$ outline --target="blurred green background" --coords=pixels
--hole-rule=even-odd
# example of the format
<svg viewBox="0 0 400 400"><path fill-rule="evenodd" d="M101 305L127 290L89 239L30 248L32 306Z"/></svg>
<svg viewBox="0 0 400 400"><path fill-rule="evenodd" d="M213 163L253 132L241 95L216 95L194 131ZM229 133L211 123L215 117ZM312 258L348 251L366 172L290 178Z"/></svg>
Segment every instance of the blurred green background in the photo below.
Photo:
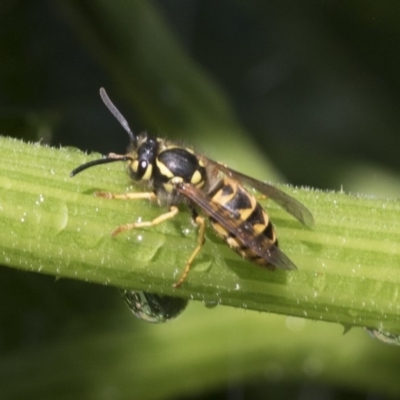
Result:
<svg viewBox="0 0 400 400"><path fill-rule="evenodd" d="M304 1L286 0L220 1L180 0L138 1L27 1L7 0L0 2L0 134L103 153L124 152L129 139L102 104L97 91L103 85L135 131L147 131L196 144L208 154L261 178L326 189L398 197L399 180L398 158L400 117L399 106L400 4L396 1ZM236 332L243 311L207 310L199 305L191 306L171 327L143 326L129 315L115 289L31 274L2 268L0 272L0 398L66 398L120 399L131 398L232 399L253 398L383 398L400 395L400 388L385 391L384 375L372 383L362 373L362 366L354 360L340 360L360 373L355 381L337 371L317 367L330 347L346 348L349 356L367 351L385 362L384 372L398 368L398 347L389 349L358 331L342 337L340 326L306 323L306 328L294 328L286 319L247 312L249 330L265 326L265 360L255 369L246 363L246 333L235 341L224 355L209 354L210 364L190 375L186 365L197 364L195 346L217 343L229 332ZM291 358L295 352L299 368L285 374L280 358ZM226 326L214 332L213 324L226 318ZM151 341L163 335L166 350ZM301 357L296 345L285 353L288 342L303 346ZM144 341L142 346L128 346L136 340ZM272 352L275 345L282 349L282 354ZM267 364L269 353L275 364ZM176 360L185 357L188 364ZM267 169L269 176L259 175ZM354 345L362 343L362 350Z"/></svg>

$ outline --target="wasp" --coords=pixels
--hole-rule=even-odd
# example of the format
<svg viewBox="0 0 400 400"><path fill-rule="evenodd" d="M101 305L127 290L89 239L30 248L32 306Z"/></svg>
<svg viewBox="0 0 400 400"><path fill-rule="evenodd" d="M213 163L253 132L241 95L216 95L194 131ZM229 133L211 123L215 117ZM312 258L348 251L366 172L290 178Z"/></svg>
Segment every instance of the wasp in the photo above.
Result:
<svg viewBox="0 0 400 400"><path fill-rule="evenodd" d="M305 206L292 197L273 186L245 175L190 149L144 133L135 136L126 120L111 101L103 88L100 88L100 95L105 105L126 131L130 139L130 147L127 153L122 155L111 153L101 159L93 160L78 167L71 172L73 176L92 166L119 161L126 162L129 175L133 181L146 181L151 189L147 192L119 194L97 192L98 197L135 200L140 199L147 199L168 207L168 211L151 221L133 222L118 227L112 232L113 236L132 229L155 226L176 216L179 211L177 205L185 203L191 211L193 221L199 226L197 245L186 263L182 275L173 286L177 288L186 280L189 270L205 241L206 216L215 231L229 246L243 257L256 264L271 270L278 268L284 270L294 270L297 266L279 249L276 232L267 214L254 195L247 190L244 185L254 189L272 200L306 226L311 227L314 223L312 214Z"/></svg>

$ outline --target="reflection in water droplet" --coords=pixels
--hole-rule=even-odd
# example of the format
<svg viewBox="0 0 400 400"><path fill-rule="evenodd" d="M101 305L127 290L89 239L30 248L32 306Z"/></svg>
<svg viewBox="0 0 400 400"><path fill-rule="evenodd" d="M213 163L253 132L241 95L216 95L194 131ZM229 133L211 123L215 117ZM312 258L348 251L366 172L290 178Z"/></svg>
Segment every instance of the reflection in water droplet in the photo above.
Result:
<svg viewBox="0 0 400 400"><path fill-rule="evenodd" d="M375 328L371 328L365 327L365 331L373 338L378 340L386 344L400 346L400 335L398 334L394 334L380 330Z"/></svg>
<svg viewBox="0 0 400 400"><path fill-rule="evenodd" d="M154 294L142 291L120 290L122 296L128 307L136 317L144 321L152 323L163 323L175 318L182 313L182 311L188 306L188 300L176 297L166 296Z"/></svg>

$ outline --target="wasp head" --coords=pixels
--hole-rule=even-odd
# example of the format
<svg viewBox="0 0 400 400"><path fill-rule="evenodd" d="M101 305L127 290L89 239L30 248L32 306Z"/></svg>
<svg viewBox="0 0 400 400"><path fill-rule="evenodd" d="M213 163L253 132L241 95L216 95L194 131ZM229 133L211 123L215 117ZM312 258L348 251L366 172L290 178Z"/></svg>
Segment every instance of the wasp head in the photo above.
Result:
<svg viewBox="0 0 400 400"><path fill-rule="evenodd" d="M155 164L159 146L159 142L154 138L145 134L140 134L137 139L137 148L132 150L130 154L130 158L128 161L128 170L130 175L133 180L144 180L148 181L152 178L154 170L154 164Z"/></svg>

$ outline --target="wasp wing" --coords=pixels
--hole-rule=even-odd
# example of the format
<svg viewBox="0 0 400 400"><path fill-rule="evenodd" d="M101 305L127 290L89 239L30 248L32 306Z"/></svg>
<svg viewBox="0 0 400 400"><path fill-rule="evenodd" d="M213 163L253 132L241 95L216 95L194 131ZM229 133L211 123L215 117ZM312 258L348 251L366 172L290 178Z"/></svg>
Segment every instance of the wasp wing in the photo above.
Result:
<svg viewBox="0 0 400 400"><path fill-rule="evenodd" d="M311 213L304 205L294 198L275 187L234 170L221 163L217 162L206 157L202 156L208 165L212 166L216 169L223 172L227 176L241 182L245 182L249 186L253 188L268 197L297 219L304 225L311 228L314 224L314 219Z"/></svg>
<svg viewBox="0 0 400 400"><path fill-rule="evenodd" d="M284 270L292 270L297 268L293 262L270 240L266 237L262 235L258 235L251 224L238 218L234 218L229 211L219 204L210 201L202 191L190 184L182 183L177 188L178 192L187 198L193 203L199 207L210 217L218 222L221 226L254 252L260 257L264 259L267 263Z"/></svg>

